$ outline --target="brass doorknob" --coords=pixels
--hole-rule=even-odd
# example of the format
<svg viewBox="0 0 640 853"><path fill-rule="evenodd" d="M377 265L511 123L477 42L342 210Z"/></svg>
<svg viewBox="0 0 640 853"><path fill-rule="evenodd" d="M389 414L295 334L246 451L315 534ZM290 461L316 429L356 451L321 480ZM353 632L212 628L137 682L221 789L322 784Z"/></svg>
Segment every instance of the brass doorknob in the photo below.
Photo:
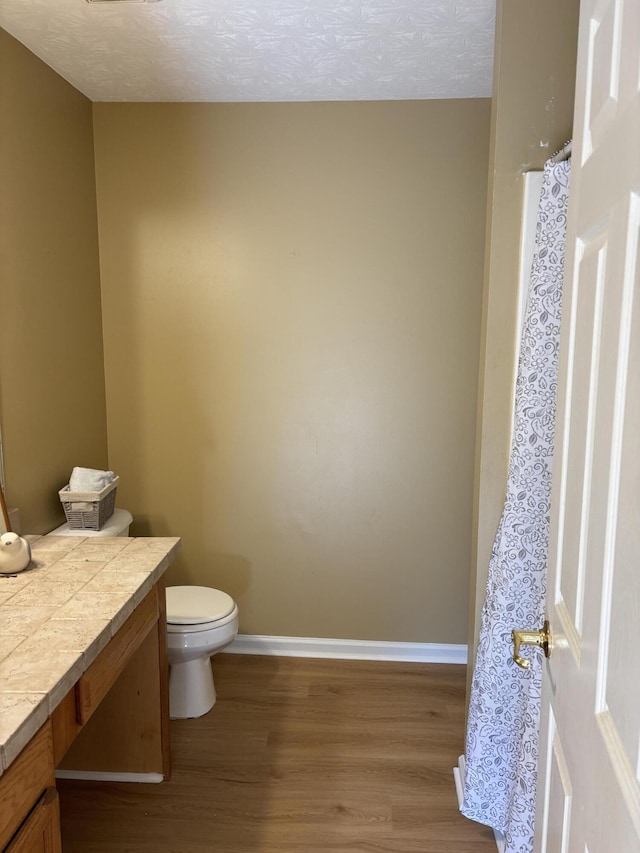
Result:
<svg viewBox="0 0 640 853"><path fill-rule="evenodd" d="M549 621L545 620L542 630L536 631L530 631L512 630L512 636L514 647L513 658L516 664L522 668L528 670L531 668L531 661L520 656L520 649L522 645L530 645L540 647L544 652L546 658L550 657L552 647Z"/></svg>

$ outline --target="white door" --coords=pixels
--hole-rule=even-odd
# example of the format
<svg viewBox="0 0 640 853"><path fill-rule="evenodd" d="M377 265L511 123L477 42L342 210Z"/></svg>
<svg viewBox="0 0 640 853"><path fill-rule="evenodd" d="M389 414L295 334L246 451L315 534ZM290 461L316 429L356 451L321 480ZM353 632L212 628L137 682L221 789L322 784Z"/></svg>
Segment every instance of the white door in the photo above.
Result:
<svg viewBox="0 0 640 853"><path fill-rule="evenodd" d="M581 8L573 159L572 163L551 524L547 604L554 646L550 659L545 662L535 851L583 853L633 853L640 850L640 266L640 0L583 0Z"/></svg>

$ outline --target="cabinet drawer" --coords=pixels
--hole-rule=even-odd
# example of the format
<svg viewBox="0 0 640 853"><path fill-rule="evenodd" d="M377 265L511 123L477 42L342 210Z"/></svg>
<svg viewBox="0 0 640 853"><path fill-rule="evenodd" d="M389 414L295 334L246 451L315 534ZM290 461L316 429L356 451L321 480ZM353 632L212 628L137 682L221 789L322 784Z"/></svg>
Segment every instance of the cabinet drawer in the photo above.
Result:
<svg viewBox="0 0 640 853"><path fill-rule="evenodd" d="M0 779L0 851L4 849L44 790L54 782L52 728L49 720L31 740Z"/></svg>
<svg viewBox="0 0 640 853"><path fill-rule="evenodd" d="M76 685L76 711L78 724L84 725L94 712L110 688L124 669L128 661L144 640L159 618L158 587L154 587L136 609L78 681Z"/></svg>

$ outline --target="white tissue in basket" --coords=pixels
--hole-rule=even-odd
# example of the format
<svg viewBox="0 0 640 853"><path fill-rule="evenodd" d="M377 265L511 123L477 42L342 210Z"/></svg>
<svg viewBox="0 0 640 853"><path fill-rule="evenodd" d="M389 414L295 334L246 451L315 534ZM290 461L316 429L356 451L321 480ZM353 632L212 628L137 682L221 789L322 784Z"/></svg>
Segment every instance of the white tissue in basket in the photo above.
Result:
<svg viewBox="0 0 640 853"><path fill-rule="evenodd" d="M74 467L69 482L69 490L72 492L99 492L115 480L115 474L111 471L105 471L80 467Z"/></svg>

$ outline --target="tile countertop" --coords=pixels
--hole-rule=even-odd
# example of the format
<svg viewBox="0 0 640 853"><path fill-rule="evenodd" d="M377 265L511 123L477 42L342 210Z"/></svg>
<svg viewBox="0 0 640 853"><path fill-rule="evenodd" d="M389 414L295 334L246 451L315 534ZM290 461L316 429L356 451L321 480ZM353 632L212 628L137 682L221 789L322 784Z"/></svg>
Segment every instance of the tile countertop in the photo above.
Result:
<svg viewBox="0 0 640 853"><path fill-rule="evenodd" d="M173 561L180 550L180 538L92 538L50 536L27 536L33 550L30 568L14 576L0 576L0 776L13 761Z"/></svg>

